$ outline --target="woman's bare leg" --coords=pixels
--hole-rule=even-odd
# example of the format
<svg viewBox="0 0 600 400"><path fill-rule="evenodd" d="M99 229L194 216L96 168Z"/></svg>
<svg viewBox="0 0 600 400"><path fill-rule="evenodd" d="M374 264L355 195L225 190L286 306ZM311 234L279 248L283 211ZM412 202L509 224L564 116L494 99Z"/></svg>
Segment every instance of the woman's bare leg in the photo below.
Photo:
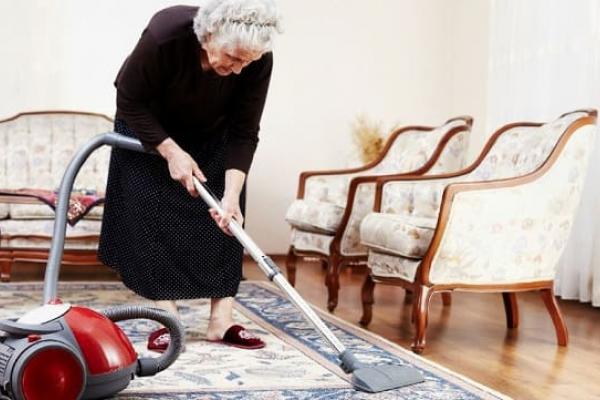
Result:
<svg viewBox="0 0 600 400"><path fill-rule="evenodd" d="M233 315L233 297L227 297L225 298L215 298L211 299L211 309L209 322L206 336L208 340L218 340L222 339L226 331L234 324Z"/></svg>
<svg viewBox="0 0 600 400"><path fill-rule="evenodd" d="M181 317L178 311L177 306L175 301L171 300L165 300L163 301L156 301L155 303L156 307L172 313L173 314L181 321Z"/></svg>

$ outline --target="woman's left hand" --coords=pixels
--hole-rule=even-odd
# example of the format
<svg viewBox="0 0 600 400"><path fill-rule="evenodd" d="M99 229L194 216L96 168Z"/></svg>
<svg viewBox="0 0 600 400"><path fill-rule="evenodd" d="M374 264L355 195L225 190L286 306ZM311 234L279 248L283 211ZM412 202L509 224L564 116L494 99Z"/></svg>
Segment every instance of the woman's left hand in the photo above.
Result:
<svg viewBox="0 0 600 400"><path fill-rule="evenodd" d="M239 204L239 201L235 198L224 197L221 202L221 206L225 214L222 216L213 208L209 209L210 215L216 222L223 232L228 235L233 236L228 227L232 217L238 224L242 225L244 220Z"/></svg>

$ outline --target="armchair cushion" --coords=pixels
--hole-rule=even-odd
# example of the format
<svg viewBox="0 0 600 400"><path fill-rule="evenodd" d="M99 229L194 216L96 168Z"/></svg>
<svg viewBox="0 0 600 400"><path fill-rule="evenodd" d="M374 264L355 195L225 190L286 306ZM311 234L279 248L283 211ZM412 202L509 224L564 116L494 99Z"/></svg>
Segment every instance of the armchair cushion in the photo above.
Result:
<svg viewBox="0 0 600 400"><path fill-rule="evenodd" d="M296 228L314 232L328 233L333 234L340 224L345 208L331 203L309 200L300 199L294 201L287 211L285 219L289 223Z"/></svg>
<svg viewBox="0 0 600 400"><path fill-rule="evenodd" d="M294 248L301 251L305 251L316 252L321 254L328 255L330 251L330 246L334 237L330 235L312 232L308 232L298 229L292 229L291 238L291 243Z"/></svg>
<svg viewBox="0 0 600 400"><path fill-rule="evenodd" d="M382 277L401 278L410 282L413 282L415 278L417 269L420 263L420 260L411 259L383 253L374 250L370 250L368 258L368 265L371 270L371 274L376 277Z"/></svg>
<svg viewBox="0 0 600 400"><path fill-rule="evenodd" d="M371 213L363 220L360 230L362 243L371 248L383 252L411 258L419 258L423 257L429 246L437 223L437 219L406 216L393 214Z"/></svg>

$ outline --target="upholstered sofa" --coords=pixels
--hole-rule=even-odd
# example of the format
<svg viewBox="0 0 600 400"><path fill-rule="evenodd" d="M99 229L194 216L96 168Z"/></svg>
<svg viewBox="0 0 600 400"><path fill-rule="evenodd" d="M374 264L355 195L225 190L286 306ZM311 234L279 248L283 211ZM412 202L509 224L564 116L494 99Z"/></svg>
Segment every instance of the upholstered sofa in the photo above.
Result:
<svg viewBox="0 0 600 400"><path fill-rule="evenodd" d="M42 111L22 113L0 121L0 191L9 192L19 189L29 189L53 191L57 189L67 165L76 149L94 135L112 130L112 122L109 117L98 114L69 111ZM13 262L20 261L46 262L52 234L54 213L53 208L32 196L14 196L6 195L0 196L0 260L1 280L6 281L10 280ZM64 264L97 264L96 251L103 207L99 206L91 209L87 215L73 226L68 226L65 248ZM105 189L110 149L102 148L93 153L81 170L74 185L74 193L86 193L100 198Z"/></svg>

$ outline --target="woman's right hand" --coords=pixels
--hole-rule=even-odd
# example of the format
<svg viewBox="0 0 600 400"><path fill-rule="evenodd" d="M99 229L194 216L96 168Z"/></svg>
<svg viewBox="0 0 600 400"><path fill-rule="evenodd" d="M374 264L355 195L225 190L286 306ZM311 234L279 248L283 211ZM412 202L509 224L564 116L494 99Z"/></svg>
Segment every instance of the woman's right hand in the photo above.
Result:
<svg viewBox="0 0 600 400"><path fill-rule="evenodd" d="M191 156L177 145L171 138L167 138L157 146L157 150L167 161L171 178L181 183L192 196L196 197L199 195L193 183L192 177L194 176L202 182L206 182L206 178L198 165Z"/></svg>

